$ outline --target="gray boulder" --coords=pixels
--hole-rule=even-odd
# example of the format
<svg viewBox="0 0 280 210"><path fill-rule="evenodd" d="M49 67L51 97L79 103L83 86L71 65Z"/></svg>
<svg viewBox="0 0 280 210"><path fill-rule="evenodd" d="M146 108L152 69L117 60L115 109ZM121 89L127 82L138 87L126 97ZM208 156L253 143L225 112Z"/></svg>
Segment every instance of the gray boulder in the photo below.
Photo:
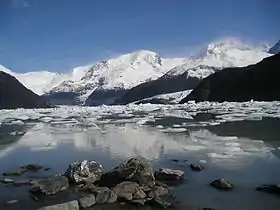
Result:
<svg viewBox="0 0 280 210"><path fill-rule="evenodd" d="M55 176L57 177L48 178L50 179L41 180L31 186L30 191L30 192L35 193L42 193L48 195L52 195L64 190L68 189L69 187L68 179L64 176Z"/></svg>
<svg viewBox="0 0 280 210"><path fill-rule="evenodd" d="M55 205L43 207L38 209L39 210L79 210L79 206L78 201L74 200L74 201L67 202Z"/></svg>
<svg viewBox="0 0 280 210"><path fill-rule="evenodd" d="M125 162L120 164L120 165L111 171L108 172L103 175L102 176L100 184L106 186L110 186L112 187L124 181L129 181L138 183L140 185L146 184L151 183L149 184L154 184L155 180L153 173L153 170L151 166L149 161L143 157L139 156L132 158Z"/></svg>
<svg viewBox="0 0 280 210"><path fill-rule="evenodd" d="M84 197L79 199L79 204L81 208L87 208L93 206L96 202L95 196L91 194L92 195L88 195Z"/></svg>
<svg viewBox="0 0 280 210"><path fill-rule="evenodd" d="M184 172L180 170L176 170L164 168L162 168L155 171L155 177L157 180L164 181L177 181L182 179L184 175Z"/></svg>
<svg viewBox="0 0 280 210"><path fill-rule="evenodd" d="M123 200L131 201L136 193L141 190L139 185L136 182L124 181L113 188L113 189L116 193L118 197L118 199ZM143 193L142 192L145 194L143 191L139 193ZM137 198L136 198L137 200L141 198ZM137 195L135 196L137 197Z"/></svg>
<svg viewBox="0 0 280 210"><path fill-rule="evenodd" d="M200 171L204 168L199 164L190 164L190 168L194 171Z"/></svg>
<svg viewBox="0 0 280 210"><path fill-rule="evenodd" d="M78 183L93 183L99 180L100 179L103 172L103 170L102 166L94 161L83 160L82 162L80 161L75 161L74 163L70 164L68 168L65 173L65 175L69 180L69 181L77 184Z"/></svg>
<svg viewBox="0 0 280 210"><path fill-rule="evenodd" d="M223 190L232 190L234 186L233 185L232 183L224 179L220 178L221 179L217 179L210 183L210 185L218 189Z"/></svg>
<svg viewBox="0 0 280 210"><path fill-rule="evenodd" d="M96 198L96 203L99 204L108 204L113 203L117 201L117 195L114 191L109 189L109 188L104 189L99 191L98 193L97 191Z"/></svg>

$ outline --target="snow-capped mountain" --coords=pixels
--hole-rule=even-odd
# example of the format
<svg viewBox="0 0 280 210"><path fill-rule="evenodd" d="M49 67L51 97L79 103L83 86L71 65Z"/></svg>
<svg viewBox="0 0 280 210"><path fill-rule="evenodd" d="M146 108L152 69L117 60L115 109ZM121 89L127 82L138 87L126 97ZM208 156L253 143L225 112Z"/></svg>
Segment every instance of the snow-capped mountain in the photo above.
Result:
<svg viewBox="0 0 280 210"><path fill-rule="evenodd" d="M165 74L169 70L177 65L184 63L186 59L182 58L178 58L170 59L161 58L157 53L151 51L145 50L137 51L129 54L125 54L115 58L109 60L105 60L88 67L88 71L86 73L81 79L76 81L70 80L65 81L51 91L51 93L60 92L74 92L79 94L82 101L86 99L90 94L97 90L127 90L131 88L144 82L156 79Z"/></svg>
<svg viewBox="0 0 280 210"><path fill-rule="evenodd" d="M39 95L42 95L50 91L54 88L59 85L66 80L76 81L81 79L85 74L87 71L89 67L88 66L75 68L70 72L65 74L56 73L47 71L41 71L22 73L23 74L13 72L5 67L0 65L0 70L13 76L18 80L26 87L31 90L35 93Z"/></svg>
<svg viewBox="0 0 280 210"><path fill-rule="evenodd" d="M200 79L204 78L215 72L215 70L224 68L229 67L240 67L245 66L256 63L262 60L262 59L271 55L264 50L263 46L253 46L236 39L224 39L211 43L203 48L196 56L194 56L185 63L172 69L168 72L167 72L166 76L174 75L178 75L182 74L187 71L187 75L191 77L196 77Z"/></svg>
<svg viewBox="0 0 280 210"><path fill-rule="evenodd" d="M280 53L280 39L274 46L270 48L268 52L272 54L275 54Z"/></svg>
<svg viewBox="0 0 280 210"><path fill-rule="evenodd" d="M91 101L100 100L93 104L112 103L118 98L125 96L129 92L130 97L140 95L137 100L150 97L154 95L180 91L194 88L200 80L215 72L227 67L240 67L259 62L262 59L271 55L262 45L256 46L248 44L236 39L224 39L211 43L203 48L200 52L195 55L184 58L162 58L155 52L143 50L119 56L112 59L106 60L90 65L78 67L65 74L50 72L46 71L30 72L22 74L15 73L0 66L0 70L7 72L15 77L28 88L39 95L46 94L51 97L55 95L59 99L64 93L68 94L66 98L74 101L83 104L86 100L88 105L92 105ZM104 97L111 100L103 100ZM151 89L150 84L153 84Z"/></svg>
<svg viewBox="0 0 280 210"><path fill-rule="evenodd" d="M139 100L160 94L176 92L195 88L202 79L214 73L227 67L241 67L257 63L264 58L273 55L266 52L267 51L262 45L258 46L250 45L235 39L224 39L222 40L216 41L202 48L202 50L196 55L186 59L184 64L177 66L170 70L164 75L158 79L147 83L141 84L133 88L124 95L119 101L119 103L127 103Z"/></svg>

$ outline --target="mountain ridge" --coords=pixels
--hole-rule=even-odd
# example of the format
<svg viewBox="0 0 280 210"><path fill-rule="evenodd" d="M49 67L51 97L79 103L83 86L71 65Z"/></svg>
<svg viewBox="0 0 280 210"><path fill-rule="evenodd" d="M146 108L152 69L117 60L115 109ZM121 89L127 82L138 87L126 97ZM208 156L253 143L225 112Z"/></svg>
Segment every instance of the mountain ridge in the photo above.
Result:
<svg viewBox="0 0 280 210"><path fill-rule="evenodd" d="M125 95L128 90L133 89L139 85L148 83L152 81L173 78L173 82L177 81L175 77L185 77L200 80L208 76L218 70L228 67L244 66L258 62L265 57L269 56L265 49L259 46L250 45L239 40L230 38L215 41L202 48L200 52L195 56L179 58L162 58L158 53L148 50L139 50L134 52L121 55L111 59L105 60L84 66L79 66L64 74L50 72L46 71L36 72L30 72L22 74L15 73L7 69L5 70L15 77L28 88L40 95L47 94L48 97L56 96L60 97L65 93L72 103L84 104L91 95L93 100L95 100L94 95L99 97L101 93L106 94L111 97L114 92L121 93L120 96ZM171 88L171 91L182 91L182 88L194 88L195 84L191 85L181 85L180 88ZM169 93L169 89L165 91L156 91L155 94L160 94ZM146 94L145 98L152 96ZM181 78L180 82L185 82ZM100 103L103 103L101 99Z"/></svg>

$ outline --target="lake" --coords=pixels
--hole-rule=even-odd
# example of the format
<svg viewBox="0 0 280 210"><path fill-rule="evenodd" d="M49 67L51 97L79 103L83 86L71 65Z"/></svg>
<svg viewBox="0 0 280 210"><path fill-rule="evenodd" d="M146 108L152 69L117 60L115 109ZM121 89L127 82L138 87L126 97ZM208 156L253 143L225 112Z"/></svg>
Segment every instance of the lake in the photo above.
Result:
<svg viewBox="0 0 280 210"><path fill-rule="evenodd" d="M64 172L70 163L76 160L94 160L103 165L106 170L113 168L121 162L133 156L140 155L150 160L155 169L161 167L179 169L185 172L184 182L170 188L175 197L175 209L196 210L208 207L224 210L246 210L250 209L259 210L280 210L280 196L260 192L255 190L256 186L269 183L280 184L280 102L251 102L243 103L189 103L182 105L139 105L87 107L64 106L52 109L33 109L0 110L0 173L26 164L35 163L51 169L46 171L42 170L36 173L27 173L19 177L11 177L15 179L48 176ZM38 202L32 200L28 192L29 186L15 186L0 184L0 209L36 209L43 206L57 203L75 198L74 193L68 192L60 195L44 198ZM209 183L218 178L224 178L230 180L236 187L231 191L220 191L211 187ZM199 172L192 171L188 166L192 163L201 163L205 168ZM125 207L104 205L93 209L124 209ZM18 203L8 206L4 205L5 201L17 199Z"/></svg>

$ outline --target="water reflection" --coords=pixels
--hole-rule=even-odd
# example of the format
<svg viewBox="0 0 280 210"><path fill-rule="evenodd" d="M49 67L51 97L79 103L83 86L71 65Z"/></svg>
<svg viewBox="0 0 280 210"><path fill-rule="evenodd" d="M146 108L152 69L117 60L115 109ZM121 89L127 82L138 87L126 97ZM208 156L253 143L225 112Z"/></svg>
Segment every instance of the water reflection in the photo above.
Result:
<svg viewBox="0 0 280 210"><path fill-rule="evenodd" d="M25 164L37 163L53 169L42 174L49 175L63 172L71 161L86 159L93 159L102 164L107 169L114 167L121 161L135 155L140 155L150 159L155 167L167 167L184 170L189 181L174 190L181 203L177 209L198 209L198 207L210 207L228 210L233 210L237 208L241 210L250 209L263 210L266 205L271 210L277 210L276 206L280 204L280 199L268 195L264 195L254 191L255 185L270 182L278 183L280 175L279 160L275 155L279 156L275 149L279 142L277 134L279 127L279 122L274 119L266 119L262 121L243 121L224 123L220 125L200 127L189 127L185 124L189 132L173 133L166 133L162 127L157 127L157 121L148 125L133 123L109 124L101 124L94 126L82 126L69 119L63 123L42 123L26 124L24 128L24 135L16 136L11 136L8 129L1 133L2 146L0 150L1 171ZM209 181L221 176L230 179L238 186L236 191L225 193L214 190L208 186ZM176 123L179 127L188 122L199 121L211 121L214 117L210 115L199 115L194 120L171 117L159 119L161 124L172 127ZM16 192L14 188L6 189L0 185L0 200L17 199L23 199L29 207L29 203L25 201L27 189L23 188ZM171 157L180 160L187 160L191 163L203 160L207 162L205 171L193 174L189 169L187 164L183 165L170 161Z"/></svg>

